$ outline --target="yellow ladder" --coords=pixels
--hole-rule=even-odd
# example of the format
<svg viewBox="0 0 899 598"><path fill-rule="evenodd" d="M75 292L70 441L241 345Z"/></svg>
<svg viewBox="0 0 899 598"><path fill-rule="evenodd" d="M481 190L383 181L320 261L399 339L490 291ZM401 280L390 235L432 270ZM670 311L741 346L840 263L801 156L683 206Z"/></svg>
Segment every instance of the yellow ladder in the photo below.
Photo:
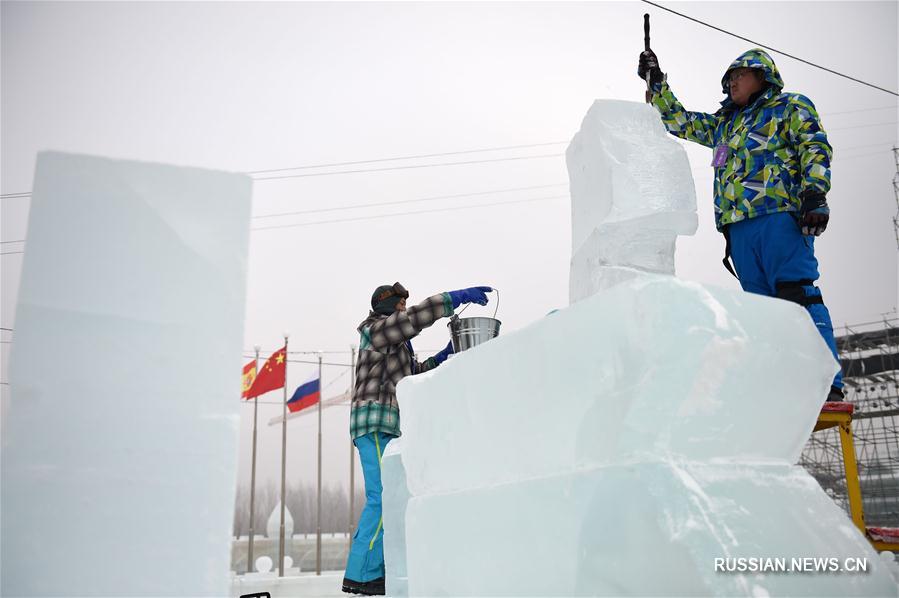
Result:
<svg viewBox="0 0 899 598"><path fill-rule="evenodd" d="M861 490L853 438L851 431L851 424L854 405L847 402L827 402L823 407L817 420L814 431L826 429L837 426L839 431L851 519L858 528L868 539L876 550L899 551L899 528L865 527Z"/></svg>

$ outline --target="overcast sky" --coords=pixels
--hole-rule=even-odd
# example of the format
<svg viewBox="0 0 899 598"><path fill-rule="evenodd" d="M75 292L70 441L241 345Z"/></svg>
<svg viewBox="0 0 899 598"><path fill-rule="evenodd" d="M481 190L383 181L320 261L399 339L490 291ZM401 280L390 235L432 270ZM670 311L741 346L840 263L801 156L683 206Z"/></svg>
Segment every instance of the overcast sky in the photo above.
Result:
<svg viewBox="0 0 899 598"><path fill-rule="evenodd" d="M643 85L635 75L637 54L642 50L642 14L651 13L652 44L675 92L689 109L713 112L721 99L720 79L729 62L753 45L636 1L583 3L78 3L2 2L2 123L2 194L30 191L37 151L48 149L241 172L536 144L532 147L253 175L316 174L254 183L253 228L251 238L244 349L275 350L289 330L291 351L327 350L326 362L347 363L374 286L399 280L412 291L411 303L439 292L483 283L500 289L503 332L518 329L567 304L571 222L563 151L595 98L643 101ZM894 317L897 303L897 246L892 217L898 212L891 183L897 169L890 149L897 141L897 97L773 53L789 91L802 92L815 102L834 149L831 225L817 243L823 295L837 326ZM661 2L687 15L887 89L897 90L897 2L797 2L793 3ZM721 265L723 241L712 219L710 149L685 143L696 181L700 229L694 237L679 239L676 260L679 277L728 288L739 287ZM20 266L28 213L28 197L2 199L2 328L13 328ZM348 476L348 408L325 411L325 482L343 484ZM293 481L315 479L315 417L290 422L288 474ZM278 477L281 429L263 425L279 411L280 393L269 393L260 407L260 464L262 479ZM446 322L439 322L415 341L422 359L447 344ZM324 368L325 396L341 393L350 382L346 366ZM538 158L321 176L326 172L489 160L531 155ZM243 405L241 483L248 484L251 407ZM315 366L291 363L287 376L290 389L305 380ZM464 194L477 195L350 209L335 208ZM2 379L6 382L9 342L2 343ZM333 210L273 217L267 215L312 210ZM440 209L447 211L389 216L398 213ZM493 314L493 305L467 313Z"/></svg>

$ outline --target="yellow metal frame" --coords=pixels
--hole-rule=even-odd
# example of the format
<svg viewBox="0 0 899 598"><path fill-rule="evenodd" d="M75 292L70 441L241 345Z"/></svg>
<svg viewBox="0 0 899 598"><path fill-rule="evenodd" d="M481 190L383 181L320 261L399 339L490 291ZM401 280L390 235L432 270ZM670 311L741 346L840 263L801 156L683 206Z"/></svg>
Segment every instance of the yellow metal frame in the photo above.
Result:
<svg viewBox="0 0 899 598"><path fill-rule="evenodd" d="M867 529L865 524L857 462L851 430L852 413L848 412L822 411L819 415L814 431L826 429L837 426L839 430L851 519L858 529L867 537L877 551L889 550L894 551L899 550L899 543L886 542L872 539L867 535Z"/></svg>

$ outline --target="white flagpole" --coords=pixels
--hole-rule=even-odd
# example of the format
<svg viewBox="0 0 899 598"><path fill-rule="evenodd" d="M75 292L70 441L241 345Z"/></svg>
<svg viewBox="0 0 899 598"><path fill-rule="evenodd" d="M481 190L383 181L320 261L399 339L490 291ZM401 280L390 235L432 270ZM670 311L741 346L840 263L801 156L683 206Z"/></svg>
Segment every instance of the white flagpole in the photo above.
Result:
<svg viewBox="0 0 899 598"><path fill-rule="evenodd" d="M287 362L287 353L288 335L285 331L284 336L285 367L284 398L282 408L282 453L281 476L280 535L279 560L279 577L284 577L285 536L285 524L286 456L286 442L287 382L286 372Z"/></svg>
<svg viewBox="0 0 899 598"><path fill-rule="evenodd" d="M319 393L318 410L318 480L317 503L317 530L316 553L316 575L321 575L321 507L322 485L322 435L321 431L322 415L322 400L321 395L323 387L322 380L322 353L320 350L318 354L319 377L319 385L320 389Z"/></svg>
<svg viewBox="0 0 899 598"><path fill-rule="evenodd" d="M248 542L248 553L247 572L251 573L255 570L254 563L254 511L255 505L254 501L255 489L256 460L257 448L257 424L258 402L258 395L253 397L254 403L254 412L252 442L251 488L250 503L249 533ZM255 367L258 375L258 361L260 349L260 345L255 345Z"/></svg>

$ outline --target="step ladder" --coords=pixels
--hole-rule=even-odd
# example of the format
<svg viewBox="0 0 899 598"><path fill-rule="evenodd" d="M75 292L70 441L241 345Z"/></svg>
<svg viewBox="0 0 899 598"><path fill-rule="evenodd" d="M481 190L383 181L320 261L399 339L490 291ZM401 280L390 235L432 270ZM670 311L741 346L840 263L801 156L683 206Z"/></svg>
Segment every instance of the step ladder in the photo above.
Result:
<svg viewBox="0 0 899 598"><path fill-rule="evenodd" d="M851 518L853 522L872 544L876 550L899 552L899 528L865 527L861 490L853 438L851 431L851 424L854 405L847 402L826 402L822 408L817 420L814 431L838 427L841 445Z"/></svg>

